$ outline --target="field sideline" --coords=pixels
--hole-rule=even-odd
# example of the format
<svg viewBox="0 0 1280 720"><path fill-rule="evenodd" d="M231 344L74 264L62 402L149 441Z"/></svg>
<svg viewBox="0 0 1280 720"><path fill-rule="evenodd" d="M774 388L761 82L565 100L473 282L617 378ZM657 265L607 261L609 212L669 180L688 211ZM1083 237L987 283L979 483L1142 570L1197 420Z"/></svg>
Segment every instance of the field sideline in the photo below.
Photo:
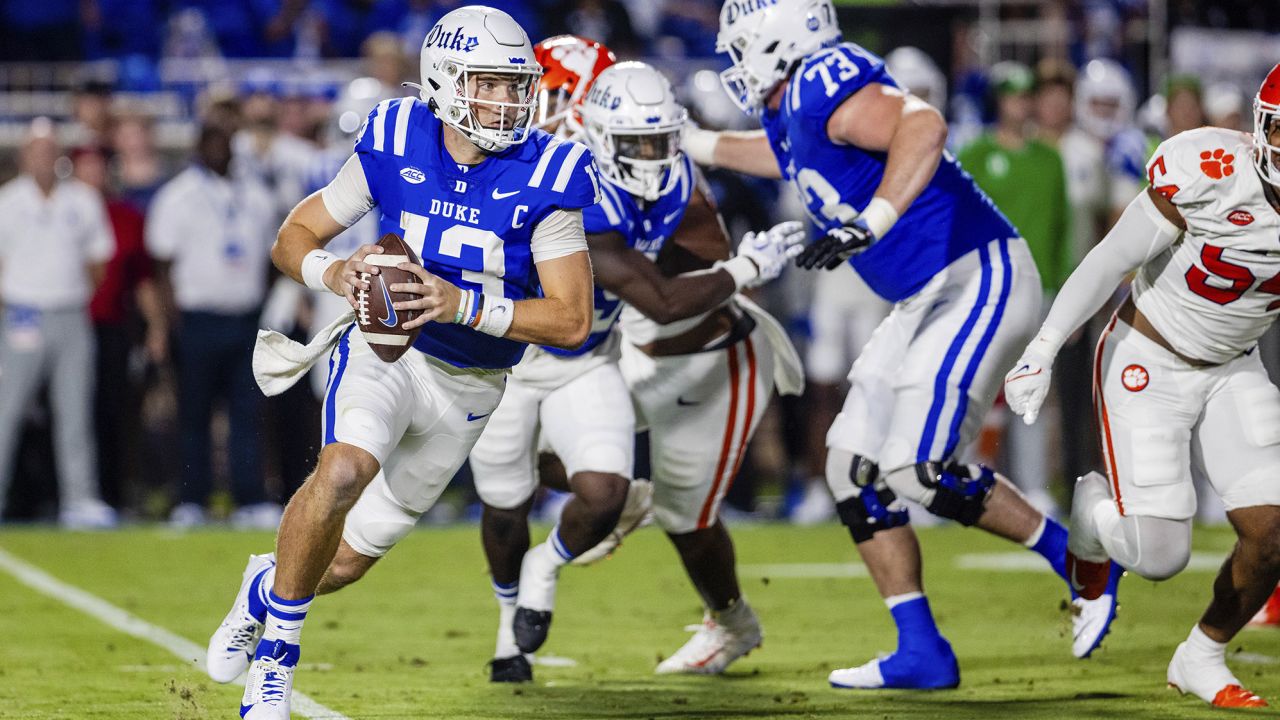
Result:
<svg viewBox="0 0 1280 720"><path fill-rule="evenodd" d="M635 535L615 557L593 568L565 570L553 631L533 686L492 686L486 681L496 613L474 525L415 532L360 584L315 604L307 628L297 690L348 718L767 718L1156 718L1229 717L1164 688L1165 664L1208 600L1214 567L1232 545L1230 530L1198 528L1192 568L1164 585L1126 578L1116 629L1092 661L1071 659L1064 586L1017 547L959 527L922 530L927 586L941 626L960 656L963 681L959 690L928 693L833 691L825 685L826 672L893 649L890 621L842 528L762 525L734 529L745 591L764 621L766 644L720 678L658 678L652 666L689 636L683 627L700 619L698 604L666 539L652 528ZM167 650L124 633L20 583L7 569L0 571L0 717L30 720L235 718L240 688L216 685ZM247 553L270 549L271 535L212 530L185 534L150 528L91 535L18 528L0 532L0 550L201 647L231 601ZM1247 686L1280 703L1280 631L1248 630L1232 645L1234 669Z"/></svg>

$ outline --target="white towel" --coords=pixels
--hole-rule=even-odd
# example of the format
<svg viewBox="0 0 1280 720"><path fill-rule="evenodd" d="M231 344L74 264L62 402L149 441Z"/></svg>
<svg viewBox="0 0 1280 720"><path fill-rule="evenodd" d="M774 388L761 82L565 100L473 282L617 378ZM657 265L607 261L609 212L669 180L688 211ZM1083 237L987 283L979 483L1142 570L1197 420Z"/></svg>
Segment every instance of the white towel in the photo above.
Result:
<svg viewBox="0 0 1280 720"><path fill-rule="evenodd" d="M781 395L799 395L803 393L805 385L803 365L795 348L780 323L768 313L742 294L736 294L734 299L744 311L756 320L757 324L763 331L775 355L774 376L775 386Z"/></svg>
<svg viewBox="0 0 1280 720"><path fill-rule="evenodd" d="M255 380L264 394L270 396L281 394L291 387L323 356L330 352L346 330L354 321L354 311L348 311L324 328L305 346L275 331L259 330L254 350L252 363Z"/></svg>

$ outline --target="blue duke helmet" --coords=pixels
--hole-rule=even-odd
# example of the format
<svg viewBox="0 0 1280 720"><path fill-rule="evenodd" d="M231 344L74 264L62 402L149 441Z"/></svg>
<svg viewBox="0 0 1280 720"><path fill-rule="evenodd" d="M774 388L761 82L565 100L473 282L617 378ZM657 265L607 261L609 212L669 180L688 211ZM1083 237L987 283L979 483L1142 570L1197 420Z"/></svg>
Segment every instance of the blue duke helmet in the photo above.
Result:
<svg viewBox="0 0 1280 720"><path fill-rule="evenodd" d="M531 41L519 24L505 12L482 6L470 6L457 9L443 16L424 39L420 55L421 85L408 83L420 91L420 96L443 122L455 128L483 150L495 152L526 141L533 122L537 86L542 70L535 58ZM473 78L484 74L515 76L519 81L515 99L509 102L482 100L473 96ZM477 109L486 106L500 117L498 127L486 127L478 118Z"/></svg>
<svg viewBox="0 0 1280 720"><path fill-rule="evenodd" d="M745 112L755 112L761 109L769 92L780 82L786 79L797 65L807 56L822 48L834 46L842 38L835 11L830 0L726 0L720 14L720 27L717 39L717 52L729 54L733 65L721 73L721 79L731 99Z"/></svg>
<svg viewBox="0 0 1280 720"><path fill-rule="evenodd" d="M678 103L668 80L654 68L641 62L623 62L606 69L595 80L581 109L585 141L595 157L600 172L606 179L637 197L652 203L670 192L685 176L677 167L684 161L680 143L681 133L688 121L687 111Z"/></svg>

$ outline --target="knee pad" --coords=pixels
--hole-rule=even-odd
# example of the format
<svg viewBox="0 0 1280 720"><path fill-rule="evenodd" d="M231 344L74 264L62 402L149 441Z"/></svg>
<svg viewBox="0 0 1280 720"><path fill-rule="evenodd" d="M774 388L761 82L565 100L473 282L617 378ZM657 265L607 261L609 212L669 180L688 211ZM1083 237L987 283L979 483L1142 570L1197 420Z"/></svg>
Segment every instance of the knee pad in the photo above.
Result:
<svg viewBox="0 0 1280 720"><path fill-rule="evenodd" d="M1112 523L1099 522L1100 540L1114 561L1123 567L1148 580L1159 581L1169 579L1185 568L1189 561L1191 550L1191 521L1142 516L1129 516L1119 517L1117 512L1118 522Z"/></svg>
<svg viewBox="0 0 1280 720"><path fill-rule="evenodd" d="M905 467L890 473L887 478L888 484L900 494L918 502L934 515L956 521L965 526L972 526L978 522L985 510L985 501L997 483L995 472L983 465L966 465L954 462L944 463L929 461Z"/></svg>
<svg viewBox="0 0 1280 720"><path fill-rule="evenodd" d="M897 497L879 473L876 464L861 456L853 455L848 470L848 479L858 491L856 495L837 503L836 507L839 518L848 529L855 543L861 543L871 539L877 531L906 525L908 521L907 509L897 501Z"/></svg>
<svg viewBox="0 0 1280 720"><path fill-rule="evenodd" d="M396 544L413 530L421 514L408 509L399 503L391 494L381 474L367 488L345 519L342 538L357 552L368 557L377 558L382 557Z"/></svg>

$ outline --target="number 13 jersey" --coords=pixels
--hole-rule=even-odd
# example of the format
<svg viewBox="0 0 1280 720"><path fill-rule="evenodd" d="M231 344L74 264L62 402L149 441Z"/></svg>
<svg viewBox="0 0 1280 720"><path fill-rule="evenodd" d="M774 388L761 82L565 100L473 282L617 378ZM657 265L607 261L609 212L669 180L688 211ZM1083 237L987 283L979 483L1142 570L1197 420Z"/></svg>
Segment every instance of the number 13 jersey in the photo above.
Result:
<svg viewBox="0 0 1280 720"><path fill-rule="evenodd" d="M1153 189L1176 205L1188 228L1179 241L1138 268L1132 290L1137 306L1175 350L1188 357L1216 363L1225 362L1252 348L1280 312L1280 217L1268 201L1260 178L1253 165L1254 148L1251 136L1236 131L1207 127L1178 134L1159 145L1148 165L1148 178Z"/></svg>
<svg viewBox="0 0 1280 720"><path fill-rule="evenodd" d="M827 120L844 101L870 83L899 87L887 73L883 61L855 44L843 43L808 56L789 81L778 111L763 110L761 121L784 176L797 188L813 222L826 232L852 222L872 198L883 177L888 154L834 142L827 135ZM871 288L884 299L894 302L910 297L955 260L994 240L1014 238L1019 233L947 151L930 181L893 228L867 250L849 261Z"/></svg>

